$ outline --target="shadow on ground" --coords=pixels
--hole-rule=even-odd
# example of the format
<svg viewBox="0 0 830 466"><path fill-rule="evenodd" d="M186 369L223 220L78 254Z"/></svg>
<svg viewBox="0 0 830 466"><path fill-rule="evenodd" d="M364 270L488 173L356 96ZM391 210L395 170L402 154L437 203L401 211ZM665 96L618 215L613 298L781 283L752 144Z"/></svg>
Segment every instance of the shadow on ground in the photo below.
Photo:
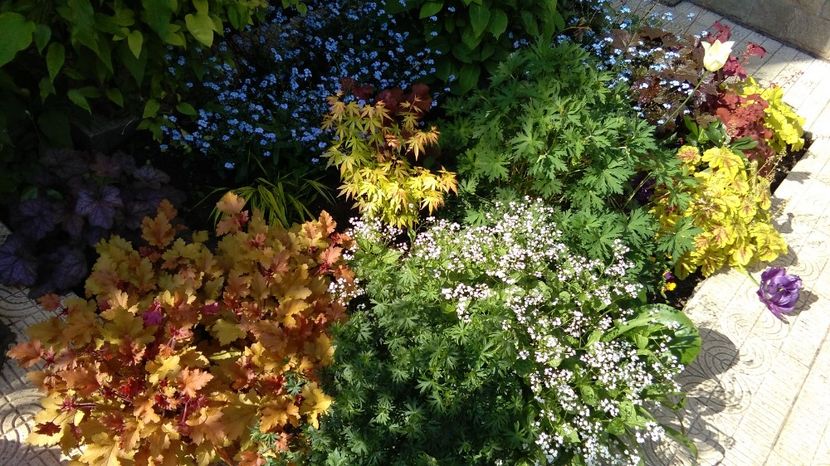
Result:
<svg viewBox="0 0 830 466"><path fill-rule="evenodd" d="M678 378L678 382L686 396L684 408L675 413L665 408L660 408L658 418L663 425L683 433L700 449L708 450L707 457L718 456L722 458L733 443L728 433L723 433L704 419L730 408L738 408L743 394L735 391L735 386L722 383L718 377L736 364L740 357L739 351L734 342L720 332L706 328L700 328L702 343L702 349L698 358L684 370ZM675 442L665 442L658 445L647 445L646 464L657 466L670 466L681 464L698 464L689 449Z"/></svg>

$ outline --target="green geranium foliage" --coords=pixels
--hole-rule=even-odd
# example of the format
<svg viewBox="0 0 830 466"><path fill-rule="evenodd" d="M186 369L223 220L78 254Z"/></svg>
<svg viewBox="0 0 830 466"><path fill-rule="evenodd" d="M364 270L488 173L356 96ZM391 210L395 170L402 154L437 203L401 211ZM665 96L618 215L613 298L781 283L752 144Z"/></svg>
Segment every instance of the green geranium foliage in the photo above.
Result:
<svg viewBox="0 0 830 466"><path fill-rule="evenodd" d="M475 209L475 199L495 192L503 199L513 199L525 195L540 196L560 208L557 221L571 244L595 258L611 258L614 242L621 239L632 247L638 264L646 265L659 272L663 259L677 257L692 247L690 225L683 223L677 225L677 232L654 242L659 223L650 212L650 194L654 185L675 186L692 182L672 153L659 146L649 124L633 113L624 90L615 84L610 73L600 71L591 57L577 45L566 43L553 47L544 42L515 53L499 65L488 88L447 102L447 121L439 124L442 129L442 150L458 153L459 192L472 204L471 217L480 219L483 209ZM672 205L682 208L690 199L678 189L670 189Z"/></svg>
<svg viewBox="0 0 830 466"><path fill-rule="evenodd" d="M636 448L644 438L658 439L668 431L659 426L648 409L649 401L664 401L680 389L671 379L698 354L701 340L693 324L682 313L665 306L640 306L639 297L644 289L628 275L632 264L625 256L628 248L617 242L612 260L606 262L580 257L564 244L554 222L554 210L538 200L526 199L490 209L482 225L474 226L438 221L416 235L410 246L392 244L398 232L381 232L379 225L360 225L356 230L357 249L352 262L359 282L365 285L365 299L334 332L335 362L322 382L326 392L336 397L329 414L321 422L321 431L312 433L312 452L307 465L436 465L627 464L638 459Z"/></svg>

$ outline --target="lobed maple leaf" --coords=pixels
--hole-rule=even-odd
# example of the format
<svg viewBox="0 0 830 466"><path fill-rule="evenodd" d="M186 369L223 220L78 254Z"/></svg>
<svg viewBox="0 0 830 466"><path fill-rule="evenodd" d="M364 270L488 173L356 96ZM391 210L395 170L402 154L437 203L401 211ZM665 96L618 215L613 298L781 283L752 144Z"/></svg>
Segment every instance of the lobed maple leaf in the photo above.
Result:
<svg viewBox="0 0 830 466"><path fill-rule="evenodd" d="M37 303L44 309L48 311L55 311L59 309L62 305L61 303L62 299L60 296L54 293L50 293L37 298Z"/></svg>
<svg viewBox="0 0 830 466"><path fill-rule="evenodd" d="M163 212L159 212L155 218L145 217L142 222L141 226L142 236L150 245L160 248L164 248L173 241L175 235L175 231L169 219Z"/></svg>

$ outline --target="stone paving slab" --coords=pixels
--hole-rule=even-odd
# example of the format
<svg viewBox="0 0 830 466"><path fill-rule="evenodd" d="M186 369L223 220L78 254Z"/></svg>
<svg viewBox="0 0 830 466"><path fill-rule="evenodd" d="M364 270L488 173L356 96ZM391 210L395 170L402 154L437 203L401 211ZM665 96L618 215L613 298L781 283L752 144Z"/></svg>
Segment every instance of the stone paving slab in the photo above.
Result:
<svg viewBox="0 0 830 466"><path fill-rule="evenodd" d="M749 63L748 70L766 82L776 82L785 89L785 98L804 116L816 140L807 155L799 162L774 195L775 218L791 249L774 263L802 276L805 288L796 313L785 323L778 321L757 300L754 281L732 269L702 281L685 310L700 327L704 348L698 360L685 371L679 382L688 396L682 424L700 450L697 458L671 441L654 447L645 460L651 465L830 465L830 409L824 407L830 380L830 199L830 89L830 64L739 26L734 28L739 51L749 41L758 42L768 50L768 56ZM25 381L25 372L11 360L0 370L0 466L54 466L62 463L59 451L30 447L25 444L41 396ZM721 17L687 1L670 8L647 1L633 0L626 2L635 12L661 15L669 10L675 19L671 26L679 32L699 33ZM48 316L26 297L26 290L0 288L0 319L20 337L27 326ZM0 240L8 233L0 224ZM753 270L756 280L761 270Z"/></svg>

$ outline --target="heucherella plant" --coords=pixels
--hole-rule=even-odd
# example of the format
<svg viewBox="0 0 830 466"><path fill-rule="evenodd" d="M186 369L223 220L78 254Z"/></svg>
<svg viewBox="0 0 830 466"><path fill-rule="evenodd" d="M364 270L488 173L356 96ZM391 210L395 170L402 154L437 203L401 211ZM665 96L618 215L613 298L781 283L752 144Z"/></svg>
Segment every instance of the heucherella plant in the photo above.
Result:
<svg viewBox="0 0 830 466"><path fill-rule="evenodd" d="M217 227L218 245L211 249L206 232L194 232L189 241L177 236L179 230L173 226L176 212L169 203L163 203L155 217L144 219L142 230L145 244L138 248L115 235L97 246L100 255L86 284L89 301L75 296L62 301L53 294L41 300L43 306L59 314L28 329L30 341L17 345L8 353L24 367L43 364L28 376L45 394L30 442L37 445L58 445L78 465L154 465L263 464L265 454L252 439L252 432L267 433L279 439L268 455L283 455L303 444L302 425L317 426L333 400L317 384L316 369L331 362L333 351L328 329L331 323L344 319L352 274L342 261L341 253L351 240L336 231L331 217L322 212L319 219L287 229L267 225L257 211L251 217L240 198L229 192L218 204L223 216Z"/></svg>
<svg viewBox="0 0 830 466"><path fill-rule="evenodd" d="M796 152L804 147L804 118L797 114L794 108L783 101L784 91L780 86L761 87L754 78L750 77L736 86L740 90L741 96L750 96L757 95L766 102L764 124L774 134L768 143L777 153L782 153L789 147Z"/></svg>
<svg viewBox="0 0 830 466"><path fill-rule="evenodd" d="M727 147L715 147L701 153L696 146L683 146L678 151L678 156L697 182L695 186L687 188L692 199L687 209L682 210L672 207L666 200L666 193L658 193L654 210L666 230L685 218L689 218L700 231L694 239L695 248L681 256L675 265L675 273L681 280L700 267L704 276L712 275L726 265L742 267L754 262L768 262L786 252L788 246L772 224L770 210L771 205L769 180L758 174L757 162L747 160L737 152Z"/></svg>
<svg viewBox="0 0 830 466"><path fill-rule="evenodd" d="M648 410L648 400L663 401L680 390L672 378L696 356L701 341L693 324L681 313L665 306L641 306L638 298L644 289L628 275L633 265L626 257L627 247L617 242L613 261L605 262L581 257L564 244L553 221L554 210L541 201L526 199L492 207L479 227L437 220L417 235L411 245L394 245L399 232L383 230L380 222L358 224L354 234L358 246L351 264L366 293L346 324L337 326L334 333L337 350L334 363L323 379L323 388L336 400L312 442L312 453L306 464L355 465L501 464L518 465L559 464L638 464L637 446L646 439L659 439L666 433Z"/></svg>

